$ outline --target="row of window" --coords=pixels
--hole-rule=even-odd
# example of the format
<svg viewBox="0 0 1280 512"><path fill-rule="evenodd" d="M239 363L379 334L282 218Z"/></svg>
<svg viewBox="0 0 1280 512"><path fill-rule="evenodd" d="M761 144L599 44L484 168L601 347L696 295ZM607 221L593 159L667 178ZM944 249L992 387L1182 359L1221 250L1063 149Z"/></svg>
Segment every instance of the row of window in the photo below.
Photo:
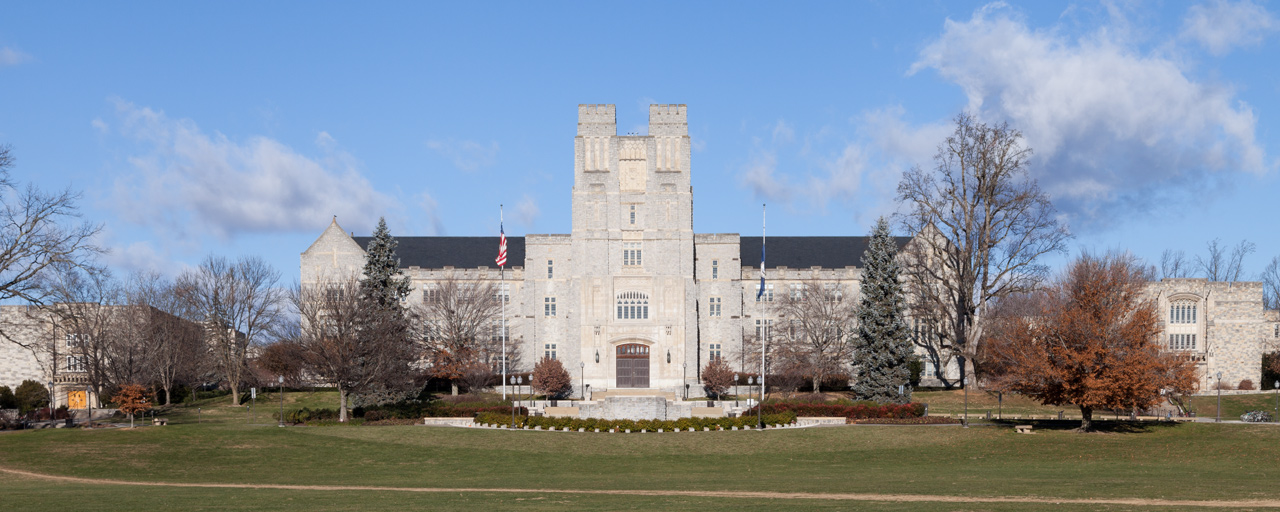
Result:
<svg viewBox="0 0 1280 512"><path fill-rule="evenodd" d="M1172 350L1196 350L1196 334L1169 334L1169 348Z"/></svg>
<svg viewBox="0 0 1280 512"><path fill-rule="evenodd" d="M1197 311L1197 306L1194 302L1186 301L1179 301L1170 304L1170 323L1177 324L1192 324L1196 323Z"/></svg>

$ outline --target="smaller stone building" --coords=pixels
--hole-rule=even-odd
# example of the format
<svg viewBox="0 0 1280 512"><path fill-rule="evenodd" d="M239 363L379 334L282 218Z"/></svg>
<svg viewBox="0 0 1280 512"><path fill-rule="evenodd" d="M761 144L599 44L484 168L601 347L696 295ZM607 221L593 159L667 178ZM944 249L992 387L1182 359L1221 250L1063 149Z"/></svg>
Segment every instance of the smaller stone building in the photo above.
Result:
<svg viewBox="0 0 1280 512"><path fill-rule="evenodd" d="M1220 381L1224 389L1238 389L1245 380L1245 387L1261 388L1261 362L1262 354L1280 349L1280 318L1276 311L1265 310L1263 304L1263 284L1259 282L1211 282L1202 278L1172 278L1150 283L1148 290L1156 302L1161 320L1161 343L1166 349L1182 354L1196 363L1200 389L1204 391L1217 389Z"/></svg>

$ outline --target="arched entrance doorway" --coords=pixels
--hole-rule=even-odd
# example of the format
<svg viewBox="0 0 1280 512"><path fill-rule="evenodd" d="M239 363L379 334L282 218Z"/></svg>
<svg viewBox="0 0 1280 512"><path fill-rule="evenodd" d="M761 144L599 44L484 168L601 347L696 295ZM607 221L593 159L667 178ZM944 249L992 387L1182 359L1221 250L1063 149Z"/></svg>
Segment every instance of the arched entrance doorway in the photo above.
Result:
<svg viewBox="0 0 1280 512"><path fill-rule="evenodd" d="M621 388L649 388L649 347L641 344L624 344L618 346L616 350L616 370L617 380L616 387Z"/></svg>

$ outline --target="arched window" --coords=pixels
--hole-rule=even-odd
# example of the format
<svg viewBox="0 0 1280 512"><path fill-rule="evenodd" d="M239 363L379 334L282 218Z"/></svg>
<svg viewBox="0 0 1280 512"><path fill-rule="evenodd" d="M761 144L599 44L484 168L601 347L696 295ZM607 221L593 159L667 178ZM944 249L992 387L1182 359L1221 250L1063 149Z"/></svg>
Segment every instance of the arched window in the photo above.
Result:
<svg viewBox="0 0 1280 512"><path fill-rule="evenodd" d="M1195 324L1197 321L1197 302L1190 300L1177 300L1170 303L1170 324Z"/></svg>
<svg viewBox="0 0 1280 512"><path fill-rule="evenodd" d="M622 320L641 320L648 319L648 295L640 292L629 291L621 293L617 297L617 319Z"/></svg>

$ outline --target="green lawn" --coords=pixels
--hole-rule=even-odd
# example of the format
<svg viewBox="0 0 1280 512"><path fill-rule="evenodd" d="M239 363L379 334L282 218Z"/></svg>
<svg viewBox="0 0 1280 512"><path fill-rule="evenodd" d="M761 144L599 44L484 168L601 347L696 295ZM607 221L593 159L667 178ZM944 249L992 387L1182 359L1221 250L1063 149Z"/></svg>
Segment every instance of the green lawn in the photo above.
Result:
<svg viewBox="0 0 1280 512"><path fill-rule="evenodd" d="M1000 427L852 427L772 431L642 434L593 434L501 431L411 426L383 427L278 427L246 424L245 408L225 406L225 400L200 403L200 418L190 408L170 411L170 426L120 430L53 429L0 434L0 466L60 475L141 481L498 488L716 490L933 494L972 496L1120 497L1186 499L1280 499L1280 426L1185 424L1111 429L1127 433L1080 434L1049 428L1028 437ZM32 508L51 493L63 504L81 499L187 509L288 509L341 510L400 504L462 509L478 505L540 509L567 508L625 509L854 508L850 502L770 502L766 500L474 493L426 495L406 493L148 488L69 484L9 478L1 494ZM944 504L858 504L856 508L874 510L952 510ZM327 392L286 395L286 407L323 405ZM979 510L1025 510L1037 507L982 504Z"/></svg>

